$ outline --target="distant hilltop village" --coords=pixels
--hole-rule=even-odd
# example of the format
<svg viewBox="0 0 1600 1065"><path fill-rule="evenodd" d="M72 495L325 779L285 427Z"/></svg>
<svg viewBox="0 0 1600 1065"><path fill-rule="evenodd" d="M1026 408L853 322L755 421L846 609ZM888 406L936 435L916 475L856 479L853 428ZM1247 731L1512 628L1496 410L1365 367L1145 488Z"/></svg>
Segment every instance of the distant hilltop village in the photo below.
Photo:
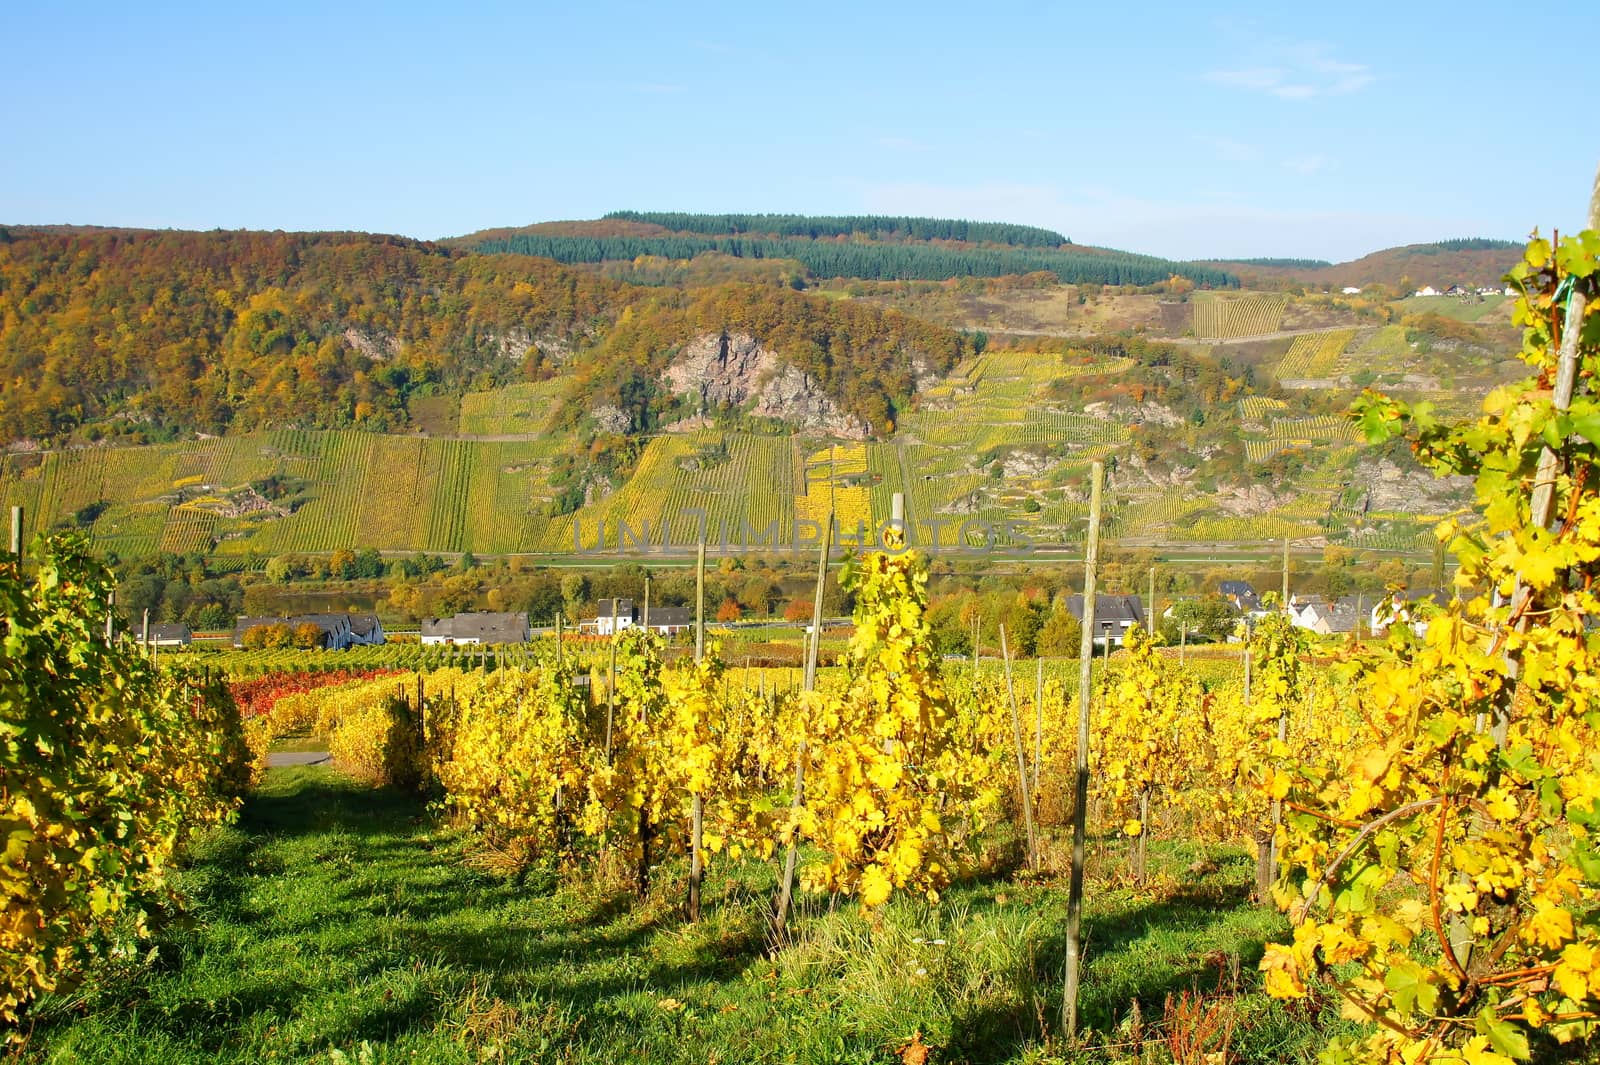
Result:
<svg viewBox="0 0 1600 1065"><path fill-rule="evenodd" d="M1457 284L1453 284L1441 291L1430 285L1424 286L1413 293L1412 297L1455 297L1463 299L1483 298L1494 296L1514 296L1518 294L1512 286L1502 288L1493 286L1483 286L1473 289ZM1348 294L1361 292L1360 288L1346 287L1343 291Z"/></svg>

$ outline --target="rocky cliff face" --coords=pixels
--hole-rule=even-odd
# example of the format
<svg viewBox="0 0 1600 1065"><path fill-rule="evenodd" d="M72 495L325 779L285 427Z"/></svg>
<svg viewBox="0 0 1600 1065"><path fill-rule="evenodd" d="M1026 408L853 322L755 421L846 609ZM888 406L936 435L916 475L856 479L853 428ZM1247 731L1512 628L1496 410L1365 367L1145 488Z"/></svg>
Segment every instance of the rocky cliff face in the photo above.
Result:
<svg viewBox="0 0 1600 1065"><path fill-rule="evenodd" d="M1101 401L1084 405L1083 413L1094 418L1128 424L1150 424L1163 427L1177 426L1183 423L1182 417L1169 407L1155 402L1141 403Z"/></svg>
<svg viewBox="0 0 1600 1065"><path fill-rule="evenodd" d="M759 392L778 370L779 361L775 353L764 347L750 334L704 334L691 342L677 360L666 369L665 377L674 394L698 396L702 408L726 405L741 407Z"/></svg>
<svg viewBox="0 0 1600 1065"><path fill-rule="evenodd" d="M1368 510L1376 512L1410 512L1422 514L1438 514L1471 503L1473 479L1465 476L1436 477L1424 469L1413 467L1408 469L1385 458L1372 457L1363 460L1356 466L1351 482L1367 489Z"/></svg>
<svg viewBox="0 0 1600 1065"><path fill-rule="evenodd" d="M865 438L867 428L858 420L842 411L810 376L781 360L778 355L747 333L699 335L665 371L664 380L675 394L692 396L703 410L724 405L748 409L752 415L782 419L800 427L851 438Z"/></svg>
<svg viewBox="0 0 1600 1065"><path fill-rule="evenodd" d="M397 355L401 347L399 339L381 330L367 333L350 326L343 332L343 338L350 347L361 355L374 361L384 361Z"/></svg>

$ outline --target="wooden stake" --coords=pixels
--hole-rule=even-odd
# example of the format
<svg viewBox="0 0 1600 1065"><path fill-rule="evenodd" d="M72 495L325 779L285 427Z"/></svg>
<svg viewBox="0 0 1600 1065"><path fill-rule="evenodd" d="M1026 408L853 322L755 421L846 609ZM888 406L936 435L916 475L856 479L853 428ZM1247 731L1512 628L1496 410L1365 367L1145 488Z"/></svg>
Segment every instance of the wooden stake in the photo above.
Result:
<svg viewBox="0 0 1600 1065"><path fill-rule="evenodd" d="M416 699L417 731L418 739L422 749L426 751L425 697L425 685L423 673L419 669L416 680Z"/></svg>
<svg viewBox="0 0 1600 1065"><path fill-rule="evenodd" d="M1028 849L1027 861L1030 871L1037 871L1039 866L1038 842L1034 823L1031 796L1018 709L1013 685L1012 668L1006 631L1003 623L999 628L1007 692L1014 742L1014 748L1019 778L1018 783L1023 813Z"/></svg>
<svg viewBox="0 0 1600 1065"><path fill-rule="evenodd" d="M692 922L699 920L701 912L701 897L704 874L703 855L703 796L697 792L692 796L690 833L691 841L691 861L688 890L687 918ZM697 548L696 579L696 614L695 661L697 665L703 661L704 646L705 543L703 537Z"/></svg>
<svg viewBox="0 0 1600 1065"><path fill-rule="evenodd" d="M1156 588L1156 571L1153 565L1148 574L1148 608L1145 628L1148 633L1154 633L1157 627L1156 616L1157 607L1155 594Z"/></svg>
<svg viewBox="0 0 1600 1065"><path fill-rule="evenodd" d="M703 825L703 797L697 793L692 796L691 809L691 828L692 848L690 876L688 890L688 920L692 922L699 920L701 913L701 896L704 873L702 853Z"/></svg>
<svg viewBox="0 0 1600 1065"><path fill-rule="evenodd" d="M615 601L613 597L613 624L610 639L610 652L605 739L605 753L608 764L612 762L613 750L613 727L615 708L616 676L616 649L617 635L615 627Z"/></svg>
<svg viewBox="0 0 1600 1065"><path fill-rule="evenodd" d="M1104 471L1102 462L1094 462L1091 468L1091 497L1085 556L1085 572L1080 649L1080 677L1078 735L1073 815L1073 843L1066 937L1065 991L1062 1009L1062 1025L1069 1039L1076 1039L1081 958L1081 927L1089 774L1090 706L1092 691L1093 634L1096 600L1096 582Z"/></svg>
<svg viewBox="0 0 1600 1065"><path fill-rule="evenodd" d="M1149 835L1149 821L1150 787L1147 786L1140 791L1139 805L1139 814L1141 829L1136 845L1135 880L1137 884L1144 884L1147 874L1147 849L1146 845Z"/></svg>
<svg viewBox="0 0 1600 1065"><path fill-rule="evenodd" d="M814 691L817 662L819 656L822 607L829 553L831 547L834 513L830 510L819 554L817 579L814 596L811 637L807 646L803 691L808 692ZM774 921L774 940L780 942L785 932L791 903L798 858L798 843L792 838L787 848ZM806 739L802 734L797 745L794 792L791 808L792 816L803 807L804 770L807 751Z"/></svg>
<svg viewBox="0 0 1600 1065"><path fill-rule="evenodd" d="M695 662L701 662L704 651L704 591L705 569L705 543L703 537L697 548L696 579L695 651Z"/></svg>
<svg viewBox="0 0 1600 1065"><path fill-rule="evenodd" d="M22 535L24 516L24 508L20 505L16 505L11 508L11 515L9 549L10 553L20 564L22 556Z"/></svg>
<svg viewBox="0 0 1600 1065"><path fill-rule="evenodd" d="M1035 725L1033 770L1031 783L1034 796L1038 795L1042 758L1042 738L1044 711L1043 706L1044 680L1043 659L1040 655L1036 660Z"/></svg>

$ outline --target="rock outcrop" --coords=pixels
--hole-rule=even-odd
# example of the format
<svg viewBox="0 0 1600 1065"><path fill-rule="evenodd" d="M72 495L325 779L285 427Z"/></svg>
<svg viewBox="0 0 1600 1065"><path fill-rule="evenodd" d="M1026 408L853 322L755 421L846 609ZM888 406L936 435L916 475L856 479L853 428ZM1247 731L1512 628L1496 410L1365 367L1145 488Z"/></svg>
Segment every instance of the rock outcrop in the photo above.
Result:
<svg viewBox="0 0 1600 1065"><path fill-rule="evenodd" d="M1465 476L1436 477L1421 468L1414 467L1407 469L1387 458L1370 458L1360 461L1353 474L1351 483L1365 488L1367 492L1366 510L1374 512L1442 513L1470 502L1473 480Z"/></svg>
<svg viewBox="0 0 1600 1065"><path fill-rule="evenodd" d="M1181 425L1184 419L1173 410L1162 404L1150 402L1143 403L1100 401L1084 405L1083 413L1094 418L1128 424L1140 424L1145 423L1165 427Z"/></svg>
<svg viewBox="0 0 1600 1065"><path fill-rule="evenodd" d="M366 333L349 326L343 333L343 338L348 345L359 354L374 361L384 361L398 355L401 346L398 338L381 331Z"/></svg>
<svg viewBox="0 0 1600 1065"><path fill-rule="evenodd" d="M632 421L627 411L612 405L603 405L595 408L590 412L597 427L601 432L618 435L626 433L631 428Z"/></svg>
<svg viewBox="0 0 1600 1065"><path fill-rule="evenodd" d="M744 409L754 416L783 419L799 427L851 438L865 438L868 429L857 419L844 412L810 375L787 363L748 333L724 333L699 335L666 370L663 378L674 394L692 396L701 411L725 406Z"/></svg>

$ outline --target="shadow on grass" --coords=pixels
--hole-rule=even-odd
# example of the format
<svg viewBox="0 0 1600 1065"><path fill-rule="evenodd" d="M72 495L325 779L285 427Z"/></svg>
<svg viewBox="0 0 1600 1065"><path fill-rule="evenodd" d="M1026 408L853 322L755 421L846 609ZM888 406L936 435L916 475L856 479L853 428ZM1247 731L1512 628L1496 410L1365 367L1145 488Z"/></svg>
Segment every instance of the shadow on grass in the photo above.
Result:
<svg viewBox="0 0 1600 1065"><path fill-rule="evenodd" d="M439 1032L449 1025L468 988L513 1000L533 994L582 1008L649 987L728 980L762 956L764 941L757 922L724 921L698 941L681 939L676 906L661 895L639 904L627 890L562 890L555 875L498 876L464 864L469 853L458 834L441 830L420 798L390 789L372 789L323 768L277 768L246 804L236 825L204 842L185 876L199 923L161 947L162 965L118 993L119 1002L138 1011L118 1023L161 1033L207 1056L229 1056L262 1031L275 1031L286 1052L311 1051L331 1040L390 1039L408 1032Z"/></svg>
<svg viewBox="0 0 1600 1065"><path fill-rule="evenodd" d="M239 824L247 833L286 836L343 831L362 836L390 835L412 829L426 814L424 802L416 796L391 788L372 788L320 767L294 766L272 770L264 786L248 798L242 809Z"/></svg>
<svg viewBox="0 0 1600 1065"><path fill-rule="evenodd" d="M1256 968L1269 936L1257 934L1256 923L1239 917L1251 894L1247 886L1213 881L1174 888L1147 900L1129 899L1131 905L1084 917L1083 958L1078 1016L1081 1030L1113 1032L1128 1016L1136 1000L1147 1020L1158 1019L1168 995L1197 990L1208 993L1232 988L1233 972L1247 973ZM1032 960L1031 986L1036 989L1032 1001L1013 999L983 1003L952 1017L952 1040L945 1050L950 1059L986 1065L1015 1060L1019 1052L1059 1028L1065 960L1065 936L1058 931L1041 940ZM987 908L981 900L974 900L974 912Z"/></svg>

